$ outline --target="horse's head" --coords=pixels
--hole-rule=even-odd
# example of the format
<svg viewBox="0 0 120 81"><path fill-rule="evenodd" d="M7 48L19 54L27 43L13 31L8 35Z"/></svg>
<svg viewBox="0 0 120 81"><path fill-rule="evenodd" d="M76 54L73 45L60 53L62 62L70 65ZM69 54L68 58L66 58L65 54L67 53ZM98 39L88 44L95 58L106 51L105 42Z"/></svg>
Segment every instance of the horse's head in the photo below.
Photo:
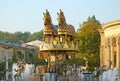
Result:
<svg viewBox="0 0 120 81"><path fill-rule="evenodd" d="M58 16L57 21L58 19L58 24L61 25L66 24L66 20L65 19L64 14L60 8L60 13L57 13Z"/></svg>
<svg viewBox="0 0 120 81"><path fill-rule="evenodd" d="M44 25L47 25L47 23L51 23L52 21L51 22L51 17L47 9L46 8L46 13L43 12L44 17L43 15Z"/></svg>

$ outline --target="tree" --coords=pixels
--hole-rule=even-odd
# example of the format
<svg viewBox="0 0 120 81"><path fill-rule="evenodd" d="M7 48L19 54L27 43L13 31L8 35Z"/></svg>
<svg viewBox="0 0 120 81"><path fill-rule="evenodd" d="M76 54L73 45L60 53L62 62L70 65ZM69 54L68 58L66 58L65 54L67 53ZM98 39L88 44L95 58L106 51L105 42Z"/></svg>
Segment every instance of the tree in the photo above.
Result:
<svg viewBox="0 0 120 81"><path fill-rule="evenodd" d="M0 31L0 40L9 41L10 42L19 43L19 41L30 42L28 41L38 40L36 39L42 40L43 36L43 30L36 32L32 34L31 33L26 31L24 32L18 31L14 33L4 32Z"/></svg>
<svg viewBox="0 0 120 81"><path fill-rule="evenodd" d="M82 57L83 59L83 56L87 58L89 61L89 62L93 62L89 64L92 66L95 66L96 65L99 66L99 53L100 39L100 35L98 31L97 32L97 28L100 28L101 26L100 22L97 20L96 20L95 16L91 16L93 17L88 17L88 19L85 23L84 21L83 24L81 24L79 29L77 31L75 35L75 41L79 42L78 43L79 51L79 55L80 53L79 57L83 60ZM94 65L92 65L93 63Z"/></svg>
<svg viewBox="0 0 120 81"><path fill-rule="evenodd" d="M31 33L29 32L24 32L24 33L20 31L18 31L14 33L14 39L15 37L16 41L20 41L21 40L25 42L27 42L29 37L30 35L31 37Z"/></svg>
<svg viewBox="0 0 120 81"><path fill-rule="evenodd" d="M33 33L28 39L28 41L37 40L37 39L42 40L43 38L43 30L41 30L41 31Z"/></svg>

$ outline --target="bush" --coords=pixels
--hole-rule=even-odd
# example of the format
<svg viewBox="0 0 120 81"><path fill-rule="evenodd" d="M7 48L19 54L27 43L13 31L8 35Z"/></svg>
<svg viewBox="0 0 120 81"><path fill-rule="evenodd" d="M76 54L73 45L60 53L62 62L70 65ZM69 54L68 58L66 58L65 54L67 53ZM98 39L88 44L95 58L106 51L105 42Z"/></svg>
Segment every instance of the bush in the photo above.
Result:
<svg viewBox="0 0 120 81"><path fill-rule="evenodd" d="M5 69L6 62L5 64L5 62L1 62L0 65L0 71L4 71Z"/></svg>
<svg viewBox="0 0 120 81"><path fill-rule="evenodd" d="M1 62L0 65L0 71L5 71L6 69L6 62ZM13 62L12 61L8 61L8 70L11 71L12 69Z"/></svg>

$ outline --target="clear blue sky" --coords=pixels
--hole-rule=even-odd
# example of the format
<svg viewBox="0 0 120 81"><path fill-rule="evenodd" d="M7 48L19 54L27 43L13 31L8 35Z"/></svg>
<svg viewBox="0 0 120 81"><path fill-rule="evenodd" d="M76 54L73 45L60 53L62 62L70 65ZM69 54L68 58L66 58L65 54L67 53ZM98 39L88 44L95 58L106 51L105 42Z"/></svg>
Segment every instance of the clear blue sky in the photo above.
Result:
<svg viewBox="0 0 120 81"><path fill-rule="evenodd" d="M59 12L59 9L62 9L64 13L68 24L72 24L75 28L77 30L80 22L81 23L82 23L87 20L88 16L90 16L95 15L97 20L98 20L102 23L108 22L114 20L119 20L120 18L120 0L0 0L0 31L5 31L13 33L13 32L20 31L28 31L32 33L39 31L42 29L43 29L43 19L42 21L43 16L43 12L47 9L48 9L51 15L53 24L57 25L57 12Z"/></svg>

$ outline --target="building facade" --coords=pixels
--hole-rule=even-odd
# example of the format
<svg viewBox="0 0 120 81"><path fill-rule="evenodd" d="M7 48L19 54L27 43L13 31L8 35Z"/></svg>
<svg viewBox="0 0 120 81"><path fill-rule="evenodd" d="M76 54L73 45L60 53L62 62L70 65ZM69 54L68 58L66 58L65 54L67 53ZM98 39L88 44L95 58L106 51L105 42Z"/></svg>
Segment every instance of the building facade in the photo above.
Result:
<svg viewBox="0 0 120 81"><path fill-rule="evenodd" d="M11 61L12 61L18 58L22 59L20 60L25 60L25 56L28 55L24 53L26 53L25 50L26 52L26 48L22 47L19 45L15 43L8 42L1 40L0 41L0 63L3 62L7 61L6 60L6 56L10 62Z"/></svg>
<svg viewBox="0 0 120 81"><path fill-rule="evenodd" d="M35 40L30 42L24 43L23 42L22 47L26 48L26 49L25 53L26 51L25 55L26 53L25 58L28 63L31 59L29 58L33 57L38 58L39 51L40 45L43 43L39 40Z"/></svg>
<svg viewBox="0 0 120 81"><path fill-rule="evenodd" d="M114 68L115 67L120 68L120 20L115 20L117 21L113 21L103 24L101 29L98 29L99 33L100 31L101 39L100 54L100 65L104 65L110 68Z"/></svg>

